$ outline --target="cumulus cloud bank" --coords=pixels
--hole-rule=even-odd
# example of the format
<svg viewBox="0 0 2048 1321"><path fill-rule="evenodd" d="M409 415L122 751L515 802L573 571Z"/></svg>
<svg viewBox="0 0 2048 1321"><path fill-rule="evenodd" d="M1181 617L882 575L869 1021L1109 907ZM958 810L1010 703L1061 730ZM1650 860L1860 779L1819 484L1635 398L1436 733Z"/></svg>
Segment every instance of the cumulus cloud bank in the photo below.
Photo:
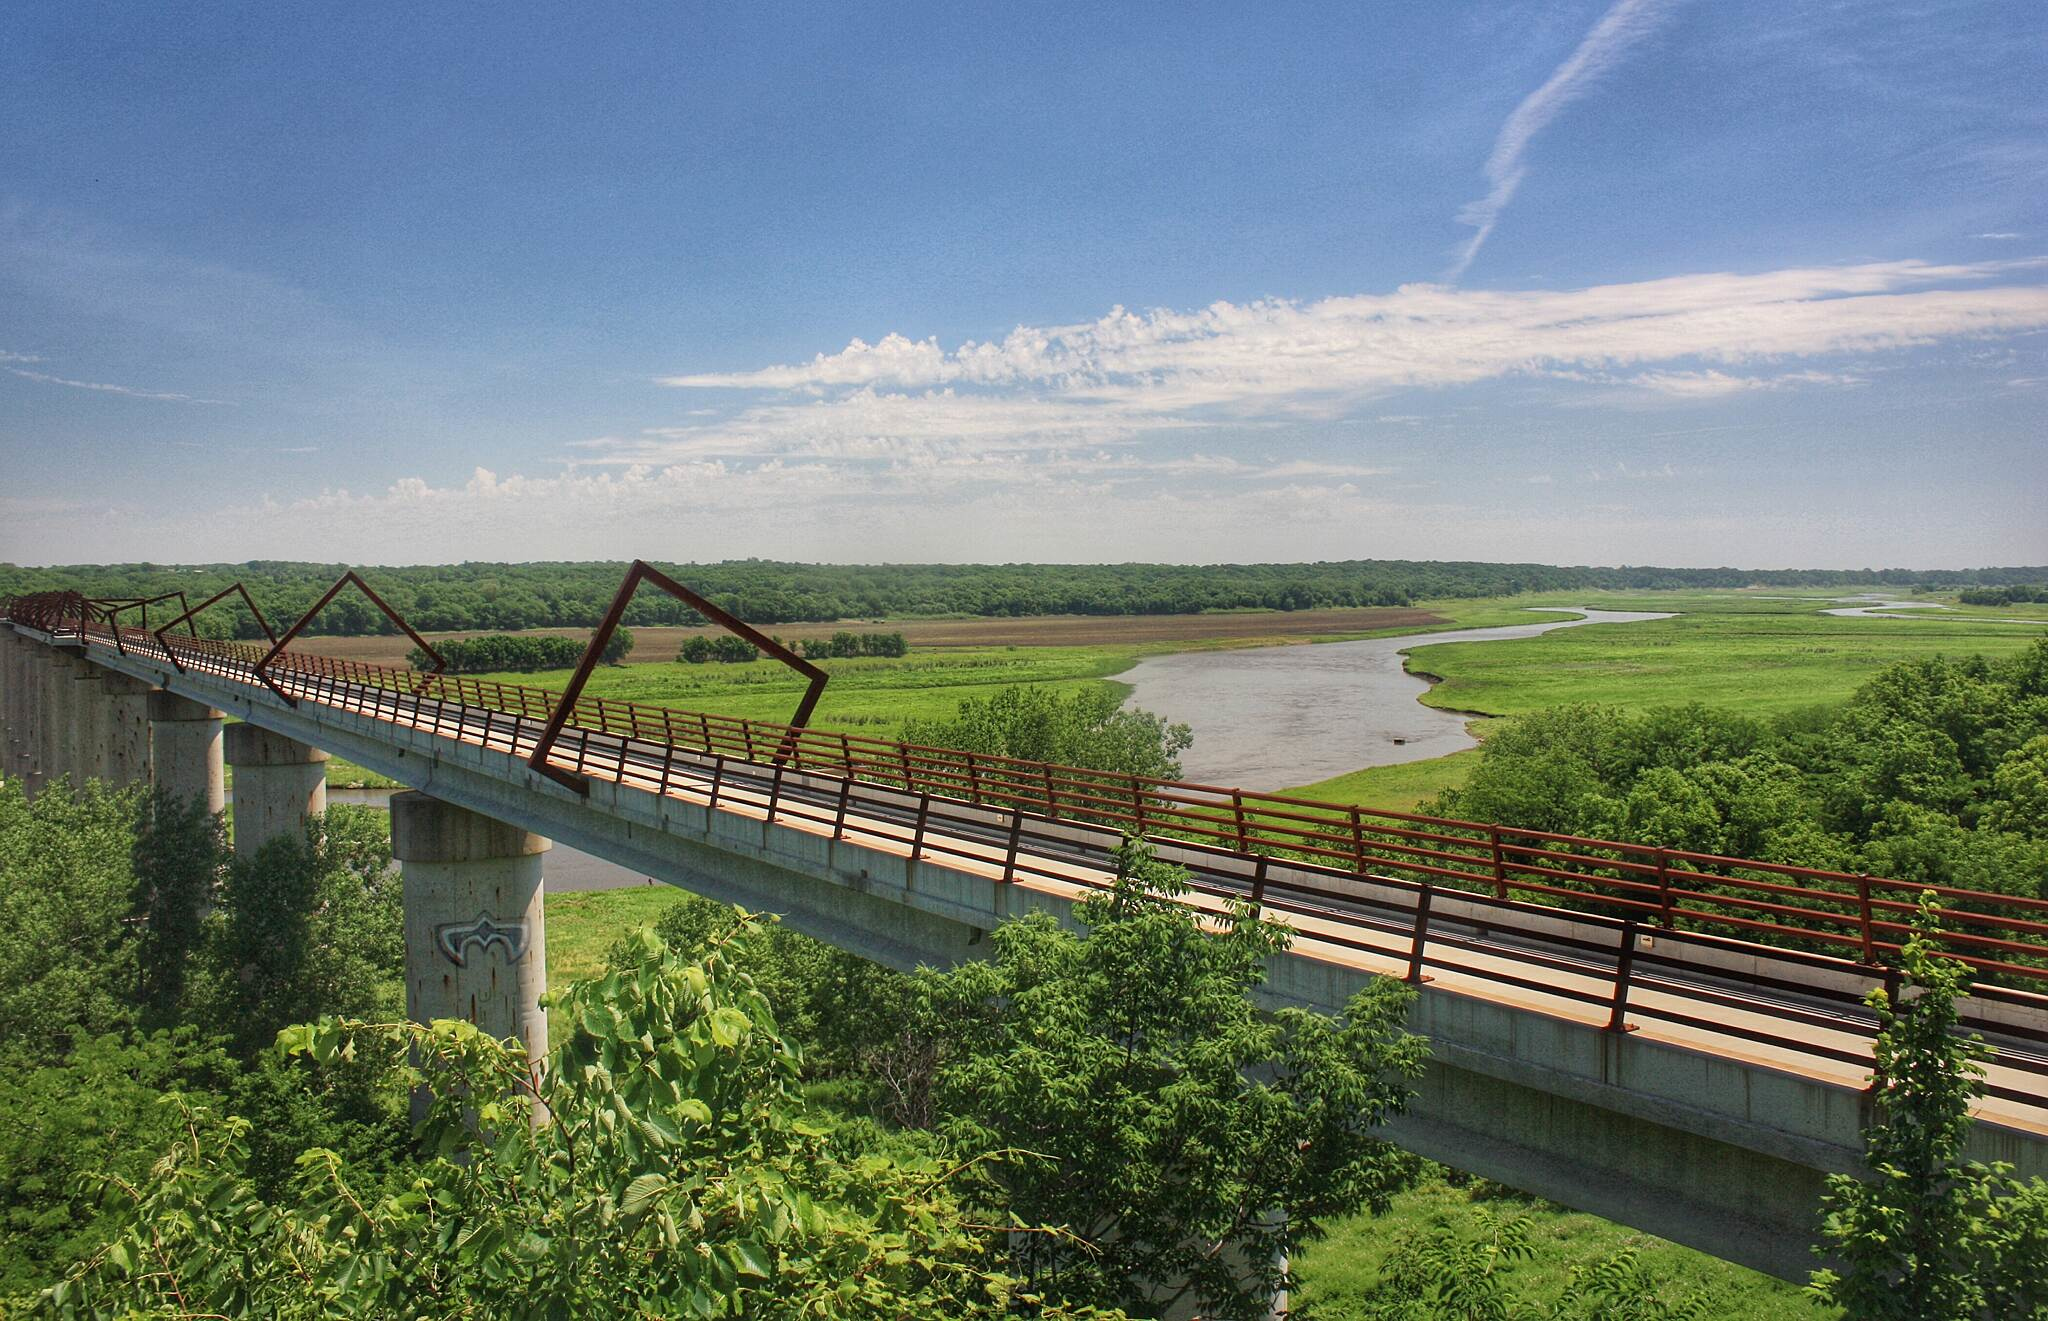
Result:
<svg viewBox="0 0 2048 1321"><path fill-rule="evenodd" d="M1669 517L1627 502L1543 526L1537 514L1476 520L1391 456L1430 416L1375 401L1519 380L1561 403L1708 410L1740 396L1863 388L1888 354L2048 330L2048 260L1950 265L1903 261L1743 274L1713 273L1561 291L1484 291L1420 283L1377 294L1138 312L1117 308L1095 321L1016 329L999 339L951 346L895 333L796 363L665 378L692 401L671 423L579 443L561 472L503 475L481 468L453 484L411 478L374 491L337 490L267 505L252 525L331 542L338 556L367 559L400 540L417 556L777 554L826 558L955 558L1001 531L1000 555L1051 558L1201 557L1227 545L1234 556L1362 553L1366 529L1392 554L1434 527L1440 553L1525 557L1540 525L1547 556L1598 556L1599 538L1635 519L1648 528ZM1673 489L1679 468L1622 465L1576 478L1612 490L1645 482ZM1716 514L1695 528L1703 548L1729 532ZM258 554L238 523L222 556ZM1549 473L1506 475L1508 481L1545 484ZM1817 540L1814 563L1844 552ZM1842 534L1809 520L1798 535Z"/></svg>
<svg viewBox="0 0 2048 1321"><path fill-rule="evenodd" d="M1356 405L1380 396L1516 377L1626 387L1679 399L1711 399L1750 391L1857 384L1856 374L1793 365L1845 354L1879 354L1955 340L2009 335L2048 327L2048 289L2032 281L2044 263L2032 261L1944 264L1902 261L1745 274L1712 273L1562 291L1471 291L1430 283L1316 301L1219 302L1194 311L1114 309L1094 322L1015 329L1001 339L952 347L895 333L798 363L663 377L674 388L747 390L767 397L728 418L692 422L589 444L593 461L640 462L782 453L890 459L938 445L952 451L1116 445L1153 431L1268 425L1345 417Z"/></svg>

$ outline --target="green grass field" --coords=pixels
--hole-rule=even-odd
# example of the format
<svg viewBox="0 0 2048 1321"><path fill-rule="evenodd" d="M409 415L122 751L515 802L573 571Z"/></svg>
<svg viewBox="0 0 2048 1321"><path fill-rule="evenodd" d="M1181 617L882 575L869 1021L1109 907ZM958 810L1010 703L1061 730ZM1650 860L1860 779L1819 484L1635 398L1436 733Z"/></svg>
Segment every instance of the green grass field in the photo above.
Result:
<svg viewBox="0 0 2048 1321"><path fill-rule="evenodd" d="M1935 613L1899 619L1829 617L1820 613L1830 602L1730 595L1723 593L1592 597L1581 602L1594 608L1682 611L1675 619L1629 624L1591 625L1515 642L1420 644L1411 653L1409 669L1440 677L1423 701L1444 709L1513 716L1568 703L1589 702L1635 708L1697 702L1765 715L1840 702L1875 671L1896 661L1946 654L2010 655L2030 645L2048 626Z"/></svg>

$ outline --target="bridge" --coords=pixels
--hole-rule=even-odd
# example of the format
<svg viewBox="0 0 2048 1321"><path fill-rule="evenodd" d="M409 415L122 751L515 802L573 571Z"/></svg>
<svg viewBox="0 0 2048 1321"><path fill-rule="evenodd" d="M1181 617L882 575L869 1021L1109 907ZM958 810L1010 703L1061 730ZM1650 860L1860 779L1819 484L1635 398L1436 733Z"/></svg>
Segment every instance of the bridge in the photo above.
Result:
<svg viewBox="0 0 2048 1321"><path fill-rule="evenodd" d="M422 1019L457 1015L546 1050L543 855L555 839L698 893L782 915L791 927L899 969L975 958L989 929L1023 912L1066 910L1113 881L1112 849L1134 832L1192 875L1188 902L1213 912L1244 901L1296 933L1262 990L1266 1004L1337 1010L1369 977L1398 977L1419 987L1410 1027L1430 1037L1434 1062L1390 1139L1424 1156L1792 1280L1807 1273L1823 1176L1858 1169L1876 1028L1860 997L1888 981L1920 888L1875 878L922 747L808 728L816 671L802 712L786 725L584 697L583 681L638 579L631 577L566 693L335 659L288 646L312 613L266 647L198 638L185 615L152 631L146 605L53 593L13 600L0 615L1 772L36 792L61 776L138 783L223 806L223 761L234 769L236 851L298 831L325 805L324 760L336 754L412 787L393 799L393 848L403 870L409 1012ZM1970 1155L2048 1175L2048 900L1943 888L1947 947L1979 975L1964 1020L1998 1046Z"/></svg>

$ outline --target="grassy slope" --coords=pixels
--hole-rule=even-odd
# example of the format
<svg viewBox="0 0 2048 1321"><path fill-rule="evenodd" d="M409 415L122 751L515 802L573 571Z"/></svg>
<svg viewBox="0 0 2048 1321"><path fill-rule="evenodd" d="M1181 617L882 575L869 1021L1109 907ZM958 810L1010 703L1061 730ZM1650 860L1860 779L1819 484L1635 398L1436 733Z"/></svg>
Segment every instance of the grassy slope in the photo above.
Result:
<svg viewBox="0 0 2048 1321"><path fill-rule="evenodd" d="M1554 1302L1566 1287L1573 1269L1591 1265L1625 1246L1634 1248L1668 1300L1698 1291L1710 1300L1706 1315L1716 1321L1825 1321L1841 1314L1805 1297L1797 1287L1663 1240L1545 1202L1516 1198L1491 1204L1496 1214L1526 1213L1531 1217L1533 1257L1512 1267L1511 1274L1525 1296L1542 1303ZM1383 1260L1406 1235L1430 1233L1446 1224L1468 1239L1478 1238L1474 1197L1486 1184L1464 1189L1433 1181L1400 1196L1384 1220L1359 1215L1336 1223L1327 1239L1305 1250L1296 1266L1305 1284L1297 1299L1333 1321L1361 1315Z"/></svg>

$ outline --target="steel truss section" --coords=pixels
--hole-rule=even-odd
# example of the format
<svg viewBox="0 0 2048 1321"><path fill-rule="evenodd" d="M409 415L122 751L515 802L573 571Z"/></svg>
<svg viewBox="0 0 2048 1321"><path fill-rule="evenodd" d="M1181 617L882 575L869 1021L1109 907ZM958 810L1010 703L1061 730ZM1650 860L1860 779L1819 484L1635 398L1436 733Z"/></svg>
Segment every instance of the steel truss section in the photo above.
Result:
<svg viewBox="0 0 2048 1321"><path fill-rule="evenodd" d="M828 681L828 674L779 641L764 634L642 560L634 560L567 687L557 703L528 761L532 768L580 794L588 795L588 777L550 765L547 758L573 711L585 685L639 586L645 581L689 605L700 614L807 678L808 686L787 728L790 733L776 753L775 764L780 769L798 732L805 728Z"/></svg>

